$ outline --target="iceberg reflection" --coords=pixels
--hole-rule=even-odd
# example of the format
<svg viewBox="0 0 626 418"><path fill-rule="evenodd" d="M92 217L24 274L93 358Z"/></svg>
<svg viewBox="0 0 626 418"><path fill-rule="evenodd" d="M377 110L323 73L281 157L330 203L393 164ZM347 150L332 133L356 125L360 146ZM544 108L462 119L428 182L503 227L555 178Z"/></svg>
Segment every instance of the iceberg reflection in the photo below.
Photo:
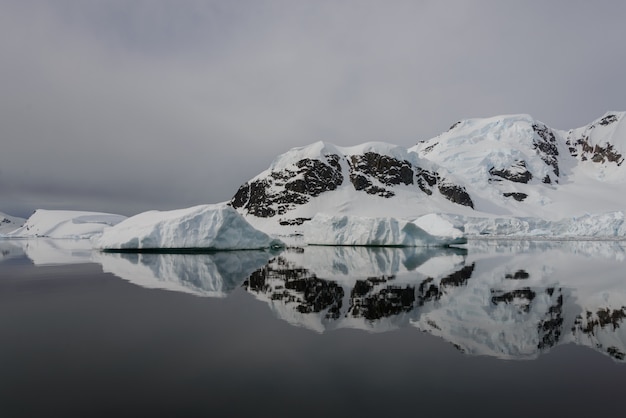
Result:
<svg viewBox="0 0 626 418"><path fill-rule="evenodd" d="M267 263L272 256L268 251L228 251L208 254L168 254L146 253L108 253L104 252L94 253L94 260L102 265L103 271L113 274L134 284L147 288L152 288L183 292L201 296L216 297L224 297L238 286L253 272Z"/></svg>

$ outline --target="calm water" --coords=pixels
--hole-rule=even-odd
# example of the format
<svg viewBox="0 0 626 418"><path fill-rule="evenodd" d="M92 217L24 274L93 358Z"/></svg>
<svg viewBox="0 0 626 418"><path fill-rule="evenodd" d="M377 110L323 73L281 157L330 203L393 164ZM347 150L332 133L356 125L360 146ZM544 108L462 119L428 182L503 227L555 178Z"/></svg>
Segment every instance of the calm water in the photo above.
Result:
<svg viewBox="0 0 626 418"><path fill-rule="evenodd" d="M399 414L415 416L580 417L621 414L626 406L626 252L622 244L609 242L476 242L457 250L383 249L310 247L277 253L241 252L198 255L116 254L92 253L82 241L0 241L0 417L79 416L389 416Z"/></svg>

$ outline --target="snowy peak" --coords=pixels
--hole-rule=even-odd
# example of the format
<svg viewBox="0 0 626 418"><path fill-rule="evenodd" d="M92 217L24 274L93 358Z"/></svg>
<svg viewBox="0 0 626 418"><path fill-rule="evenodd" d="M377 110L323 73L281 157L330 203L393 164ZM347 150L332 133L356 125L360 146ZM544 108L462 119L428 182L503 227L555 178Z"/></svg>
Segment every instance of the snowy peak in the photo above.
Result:
<svg viewBox="0 0 626 418"><path fill-rule="evenodd" d="M529 114L500 116L483 119L471 119L457 122L446 132L434 138L419 143L410 149L421 157L434 161L450 170L462 173L462 177L474 183L483 185L487 183L505 180L516 183L546 183L557 183L561 172L558 158L562 150L555 132L544 124L535 120Z"/></svg>

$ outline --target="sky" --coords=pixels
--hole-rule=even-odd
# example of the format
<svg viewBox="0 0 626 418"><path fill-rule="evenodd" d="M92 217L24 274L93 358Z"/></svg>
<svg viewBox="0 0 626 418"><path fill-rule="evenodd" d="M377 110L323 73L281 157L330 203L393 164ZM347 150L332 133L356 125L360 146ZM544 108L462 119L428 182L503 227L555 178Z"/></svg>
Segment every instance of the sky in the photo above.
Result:
<svg viewBox="0 0 626 418"><path fill-rule="evenodd" d="M378 140L408 147L446 131L456 120L525 112L556 129L583 127L609 110L626 111L626 2L619 0L486 1L246 0L203 1L199 0L0 0L0 212L27 218L37 208L100 211L131 215L151 209L166 210L229 200L241 185L268 167L278 154L321 140L344 146Z"/></svg>

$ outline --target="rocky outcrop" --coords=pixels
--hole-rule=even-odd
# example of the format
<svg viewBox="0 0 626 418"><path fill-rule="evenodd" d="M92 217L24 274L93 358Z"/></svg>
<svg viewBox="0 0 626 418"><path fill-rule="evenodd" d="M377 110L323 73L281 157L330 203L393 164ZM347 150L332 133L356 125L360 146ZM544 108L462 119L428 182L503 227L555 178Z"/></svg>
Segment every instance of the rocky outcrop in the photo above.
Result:
<svg viewBox="0 0 626 418"><path fill-rule="evenodd" d="M302 159L294 163L292 167L277 171L272 171L267 177L251 181L241 186L230 202L235 209L242 209L255 216L265 218L283 214L299 205L306 204L310 199L328 191L334 190L343 183L343 176L338 155L325 155L325 161L317 159Z"/></svg>
<svg viewBox="0 0 626 418"><path fill-rule="evenodd" d="M408 161L401 161L395 158L372 152L368 152L362 155L353 155L349 157L350 169L350 179L356 190L360 191L364 191L369 194L375 194L387 198L394 196L396 194L387 188L372 184L372 178L384 186L392 186L402 184L409 185L414 183L414 173L412 164Z"/></svg>
<svg viewBox="0 0 626 418"><path fill-rule="evenodd" d="M312 158L300 159L279 170L275 169L264 175L242 185L230 202L233 207L246 214L261 218L279 217L279 225L287 226L300 225L311 217L289 217L288 212L310 202L321 194L335 190L341 187L351 187L355 191L388 199L396 196L397 186L410 191L413 186L416 194L423 193L430 196L436 191L452 202L473 208L473 201L464 187L440 176L437 172L415 166L411 161L371 151L360 154L347 155L327 154L320 159ZM350 181L344 183L346 177Z"/></svg>
<svg viewBox="0 0 626 418"><path fill-rule="evenodd" d="M537 153L541 158L545 164L551 167L556 177L558 178L560 174L559 163L558 158L559 154L556 137L553 131L543 124L533 124L532 127L537 136L533 140L533 145ZM544 183L549 183L549 182L544 179Z"/></svg>
<svg viewBox="0 0 626 418"><path fill-rule="evenodd" d="M497 169L493 166L489 171L494 181L501 181L501 179L507 180L512 182L521 183L527 183L533 178L532 174L528 171L525 160L519 160L514 163L511 167L504 169ZM494 178L493 176L497 177L499 178Z"/></svg>
<svg viewBox="0 0 626 418"><path fill-rule="evenodd" d="M608 163L613 163L620 167L625 160L621 152L617 151L614 145L606 140L598 140L594 138L598 130L606 129L620 121L621 116L616 114L609 114L584 128L569 131L566 142L571 155L577 158L581 161L590 161L601 164Z"/></svg>

